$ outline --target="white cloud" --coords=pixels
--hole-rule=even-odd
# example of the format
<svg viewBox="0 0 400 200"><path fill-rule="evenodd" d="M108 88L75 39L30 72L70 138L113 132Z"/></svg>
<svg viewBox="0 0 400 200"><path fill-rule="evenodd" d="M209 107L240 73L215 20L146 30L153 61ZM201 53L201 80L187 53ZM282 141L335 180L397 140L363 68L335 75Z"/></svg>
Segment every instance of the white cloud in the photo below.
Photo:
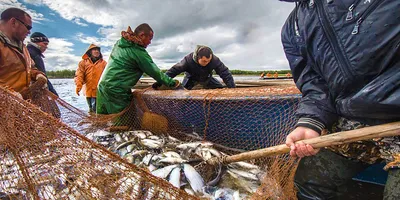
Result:
<svg viewBox="0 0 400 200"><path fill-rule="evenodd" d="M72 21L81 26L85 26L85 27L89 25L80 21L82 20L79 18L74 18Z"/></svg>
<svg viewBox="0 0 400 200"><path fill-rule="evenodd" d="M45 62L46 70L49 71L60 70L69 69L76 70L77 67L80 60L81 60L81 56L74 55L74 50L73 48L74 44L62 38L49 38L50 43L46 52L44 52L45 58Z"/></svg>
<svg viewBox="0 0 400 200"><path fill-rule="evenodd" d="M2 1L0 4L0 10L2 11L8 8L13 7L19 8L24 10L25 11L32 17L32 21L38 23L40 23L40 21L46 20L43 15L44 14L39 13L34 10L30 9L28 9L21 3L16 0L2 0ZM33 1L35 0L31 0Z"/></svg>
<svg viewBox="0 0 400 200"><path fill-rule="evenodd" d="M248 1L216 0L171 0L167 1L151 0L144 1L134 0L40 0L42 4L47 6L62 17L79 25L96 24L102 26L96 31L101 37L95 37L82 33L78 34L78 40L86 44L95 43L104 47L103 55L107 57L113 45L120 37L121 31L126 29L129 25L134 29L136 25L145 22L150 24L155 32L155 36L148 50L150 54L158 65L163 68L171 66L182 59L187 54L193 51L196 44L202 44L210 46L226 65L233 69L245 69L249 70L266 69L288 69L288 64L283 52L280 37L280 30L285 20L293 8L293 4L276 1L256 0ZM27 0L27 2L38 2L38 0Z"/></svg>

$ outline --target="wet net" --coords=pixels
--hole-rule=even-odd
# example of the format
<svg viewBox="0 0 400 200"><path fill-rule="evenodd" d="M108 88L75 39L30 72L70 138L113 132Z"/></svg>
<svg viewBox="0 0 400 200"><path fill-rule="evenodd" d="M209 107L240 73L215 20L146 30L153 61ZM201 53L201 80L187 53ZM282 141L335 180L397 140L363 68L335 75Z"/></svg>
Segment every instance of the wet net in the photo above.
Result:
<svg viewBox="0 0 400 200"><path fill-rule="evenodd" d="M274 86L228 89L180 91L147 89L134 91L131 105L120 113L106 116L83 112L45 90L38 91L27 101L20 99L4 89L0 90L1 99L0 144L1 161L0 166L0 194L18 199L195 199L199 198L214 199L221 197L236 199L296 199L293 178L297 162L287 155L283 155L220 166L209 166L205 161L210 158L263 148L284 143L285 136L293 129L296 121L294 114L300 98L299 92L294 85L275 85Z"/></svg>

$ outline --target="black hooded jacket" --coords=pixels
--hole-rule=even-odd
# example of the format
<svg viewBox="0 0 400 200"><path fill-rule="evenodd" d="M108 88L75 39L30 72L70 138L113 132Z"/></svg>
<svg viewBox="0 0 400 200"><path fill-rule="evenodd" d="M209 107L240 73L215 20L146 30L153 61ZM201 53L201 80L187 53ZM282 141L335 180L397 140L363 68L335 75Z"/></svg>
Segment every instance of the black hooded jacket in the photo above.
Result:
<svg viewBox="0 0 400 200"><path fill-rule="evenodd" d="M213 55L211 60L209 64L204 67L195 62L193 54L195 53L190 53L182 59L182 61L178 63L168 70L165 74L172 78L173 78L180 74L180 73L185 72L185 76L189 79L199 82L204 82L208 80L212 75L214 70L221 78L227 86L229 88L234 88L235 86L234 80L232 75L228 68L223 64L217 56Z"/></svg>
<svg viewBox="0 0 400 200"><path fill-rule="evenodd" d="M333 124L339 116L358 121L371 125L400 120L400 0L356 0L348 7L340 1L311 0L309 1L300 1L287 20L282 30L282 40L285 52L291 68L295 82L303 96L297 114L300 119L298 125L307 127L311 124L314 130L320 130Z"/></svg>

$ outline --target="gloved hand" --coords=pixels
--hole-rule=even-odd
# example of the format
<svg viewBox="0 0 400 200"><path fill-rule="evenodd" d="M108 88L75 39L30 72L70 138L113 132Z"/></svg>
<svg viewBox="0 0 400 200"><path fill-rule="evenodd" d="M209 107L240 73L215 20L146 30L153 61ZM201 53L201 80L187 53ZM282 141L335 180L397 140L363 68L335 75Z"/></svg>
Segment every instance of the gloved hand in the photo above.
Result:
<svg viewBox="0 0 400 200"><path fill-rule="evenodd" d="M80 87L76 87L76 93L79 97L80 96L79 92L80 92L82 88Z"/></svg>
<svg viewBox="0 0 400 200"><path fill-rule="evenodd" d="M27 87L25 88L19 92L24 100L29 99L32 97L32 93L30 89Z"/></svg>
<svg viewBox="0 0 400 200"><path fill-rule="evenodd" d="M177 80L175 80L175 83L174 90L185 90L185 89L181 83Z"/></svg>
<svg viewBox="0 0 400 200"><path fill-rule="evenodd" d="M40 73L39 72L36 76L36 81L40 81L39 80L43 82L46 82L47 84L47 80L46 76Z"/></svg>
<svg viewBox="0 0 400 200"><path fill-rule="evenodd" d="M157 82L152 85L152 89L153 88L156 90L183 90L185 89L180 83L178 80L175 80L175 85L172 87L168 87L159 83L157 83Z"/></svg>
<svg viewBox="0 0 400 200"><path fill-rule="evenodd" d="M34 85L35 85L35 88L41 88L43 89L47 87L47 80L46 76L40 73L36 75L36 80L34 84L33 83L31 87Z"/></svg>
<svg viewBox="0 0 400 200"><path fill-rule="evenodd" d="M156 90L163 85L157 82L156 82L152 84L152 88Z"/></svg>

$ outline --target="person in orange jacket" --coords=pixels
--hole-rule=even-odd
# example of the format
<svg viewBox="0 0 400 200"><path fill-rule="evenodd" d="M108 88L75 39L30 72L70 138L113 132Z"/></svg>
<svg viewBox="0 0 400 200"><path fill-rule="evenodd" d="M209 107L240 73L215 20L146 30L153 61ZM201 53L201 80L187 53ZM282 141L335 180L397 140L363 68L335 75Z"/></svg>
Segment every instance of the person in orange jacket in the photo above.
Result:
<svg viewBox="0 0 400 200"><path fill-rule="evenodd" d="M86 98L89 108L89 112L96 112L96 98L97 86L103 71L108 63L102 59L102 55L100 51L100 47L93 44L91 44L85 53L82 57L82 61L80 61L78 68L75 75L76 93L79 97L79 93L82 89L83 85L86 85L86 89L85 94Z"/></svg>
<svg viewBox="0 0 400 200"><path fill-rule="evenodd" d="M275 72L274 74L274 78L278 78L279 74L278 76L278 72Z"/></svg>
<svg viewBox="0 0 400 200"><path fill-rule="evenodd" d="M31 82L35 82L39 80L44 83L48 81L45 75L35 68L27 48L23 43L25 38L29 34L32 27L32 20L29 14L18 8L8 8L1 13L0 26L0 86L9 88L16 92L15 94L26 99L31 95L31 91L29 89Z"/></svg>

